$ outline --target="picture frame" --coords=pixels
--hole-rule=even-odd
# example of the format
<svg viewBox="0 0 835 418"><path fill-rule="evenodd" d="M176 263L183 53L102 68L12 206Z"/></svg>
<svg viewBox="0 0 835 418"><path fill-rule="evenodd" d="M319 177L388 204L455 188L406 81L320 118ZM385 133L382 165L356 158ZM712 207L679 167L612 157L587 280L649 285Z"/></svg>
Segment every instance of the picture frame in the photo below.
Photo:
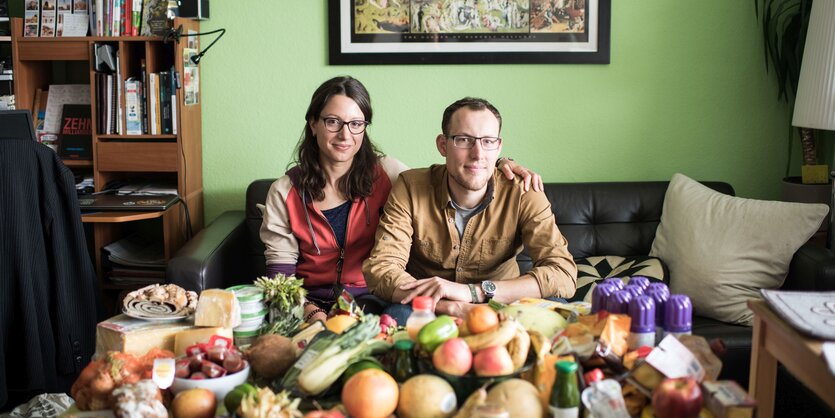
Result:
<svg viewBox="0 0 835 418"><path fill-rule="evenodd" d="M427 64L608 64L610 59L611 0L328 0L329 30L329 64L336 65Z"/></svg>

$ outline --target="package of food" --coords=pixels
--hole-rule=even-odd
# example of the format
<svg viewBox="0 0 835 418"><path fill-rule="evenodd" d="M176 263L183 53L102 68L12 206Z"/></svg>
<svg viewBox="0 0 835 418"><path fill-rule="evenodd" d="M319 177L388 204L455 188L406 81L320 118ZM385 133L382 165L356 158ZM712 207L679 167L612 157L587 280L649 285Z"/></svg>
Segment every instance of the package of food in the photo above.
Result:
<svg viewBox="0 0 835 418"><path fill-rule="evenodd" d="M690 351L701 364L705 371L705 379L712 380L716 380L721 372L722 366L722 362L714 353L710 345L704 337L696 335L683 335L678 337L680 342Z"/></svg>
<svg viewBox="0 0 835 418"><path fill-rule="evenodd" d="M716 418L750 418L754 416L754 410L756 403L740 385L733 381L726 380L718 381L706 381L702 383L705 406L712 414Z"/></svg>

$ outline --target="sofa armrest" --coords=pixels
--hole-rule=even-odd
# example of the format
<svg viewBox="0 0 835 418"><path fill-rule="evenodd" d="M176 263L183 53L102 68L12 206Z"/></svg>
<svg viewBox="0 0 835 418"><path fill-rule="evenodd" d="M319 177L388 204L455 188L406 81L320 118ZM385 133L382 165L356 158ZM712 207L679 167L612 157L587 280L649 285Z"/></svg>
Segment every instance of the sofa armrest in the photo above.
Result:
<svg viewBox="0 0 835 418"><path fill-rule="evenodd" d="M828 291L835 290L835 254L830 250L815 244L806 243L795 254L791 262L788 275L782 289L787 290Z"/></svg>
<svg viewBox="0 0 835 418"><path fill-rule="evenodd" d="M211 288L224 288L232 285L235 278L251 277L247 271L251 267L242 262L245 247L246 232L244 211L228 211L223 213L208 226L202 230L190 240L169 260L166 270L167 281L189 290L200 291Z"/></svg>

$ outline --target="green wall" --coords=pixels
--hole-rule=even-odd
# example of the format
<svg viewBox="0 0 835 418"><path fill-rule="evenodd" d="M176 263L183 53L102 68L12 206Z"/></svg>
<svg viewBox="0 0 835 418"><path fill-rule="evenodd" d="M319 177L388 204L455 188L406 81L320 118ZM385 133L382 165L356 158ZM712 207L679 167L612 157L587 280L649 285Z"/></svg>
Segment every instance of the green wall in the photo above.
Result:
<svg viewBox="0 0 835 418"><path fill-rule="evenodd" d="M440 161L433 145L444 106L465 95L482 96L493 102L503 114L504 155L511 156L552 182L651 180L667 180L677 171L698 179L728 181L742 197L777 199L786 163L788 108L777 101L773 75L764 71L761 35L751 0L670 1L666 0L612 1L611 58L610 65L461 65L327 66L327 2L310 0L288 2L271 0L213 1L210 20L203 23L202 29L227 28L227 34L202 60L203 159L206 215L207 222L226 210L243 208L245 188L253 179L277 177L283 173L301 132L310 95L321 82L333 76L347 74L358 77L371 92L376 115L369 134L385 153L395 156L413 168ZM212 38L206 37L200 41L205 47Z"/></svg>

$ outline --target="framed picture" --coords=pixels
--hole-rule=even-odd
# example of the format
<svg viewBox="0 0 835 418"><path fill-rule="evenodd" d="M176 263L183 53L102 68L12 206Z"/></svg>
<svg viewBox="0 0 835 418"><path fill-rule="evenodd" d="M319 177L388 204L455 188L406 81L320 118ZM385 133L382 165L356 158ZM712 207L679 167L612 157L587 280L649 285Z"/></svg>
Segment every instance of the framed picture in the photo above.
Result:
<svg viewBox="0 0 835 418"><path fill-rule="evenodd" d="M356 64L456 64L571 63L608 64L610 55L611 0L328 0L329 26L329 62L333 65Z"/></svg>

